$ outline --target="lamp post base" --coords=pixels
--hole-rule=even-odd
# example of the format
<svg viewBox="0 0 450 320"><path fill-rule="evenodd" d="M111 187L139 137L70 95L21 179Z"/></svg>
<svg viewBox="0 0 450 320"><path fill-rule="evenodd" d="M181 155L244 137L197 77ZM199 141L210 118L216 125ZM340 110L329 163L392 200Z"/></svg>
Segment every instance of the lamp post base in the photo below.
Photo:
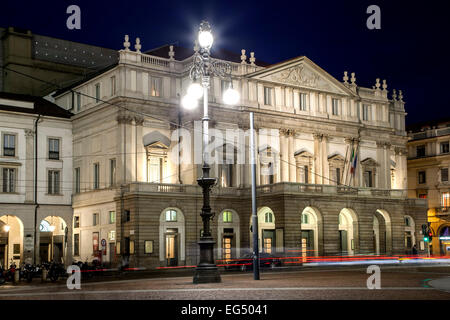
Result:
<svg viewBox="0 0 450 320"><path fill-rule="evenodd" d="M201 239L198 243L200 247L200 264L196 267L193 280L193 284L206 283L220 283L221 279L219 271L217 267L214 263L213 252L213 247L215 243L210 237L205 239Z"/></svg>

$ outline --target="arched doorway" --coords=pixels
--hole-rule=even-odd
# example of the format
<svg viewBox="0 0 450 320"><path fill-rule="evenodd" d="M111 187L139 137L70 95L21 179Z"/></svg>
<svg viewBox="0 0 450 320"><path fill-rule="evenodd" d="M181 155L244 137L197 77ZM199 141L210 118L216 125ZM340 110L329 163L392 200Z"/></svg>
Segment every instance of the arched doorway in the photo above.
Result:
<svg viewBox="0 0 450 320"><path fill-rule="evenodd" d="M41 262L47 262L54 261L60 263L65 262L64 259L67 246L66 247L67 239L67 225L65 221L60 217L56 216L49 216L40 221L39 230L39 256Z"/></svg>
<svg viewBox="0 0 450 320"><path fill-rule="evenodd" d="M376 236L375 241L379 243L379 254L388 254L388 255L392 254L392 232L391 221L389 213L383 209L377 209L375 213L375 217L377 218L379 227L378 226L379 231Z"/></svg>
<svg viewBox="0 0 450 320"><path fill-rule="evenodd" d="M314 208L310 207L306 207L302 212L301 217L301 250L303 256L319 256L319 232L318 223L320 214L318 210Z"/></svg>
<svg viewBox="0 0 450 320"><path fill-rule="evenodd" d="M9 267L10 262L13 261L15 262L16 266L19 266L23 258L23 236L24 230L22 221L18 217L11 215L5 215L0 218L0 264L4 267Z"/></svg>
<svg viewBox="0 0 450 320"><path fill-rule="evenodd" d="M270 254L275 253L276 245L275 219L275 215L272 210L268 207L263 207L258 210L258 232L259 248L260 252L265 252ZM253 246L253 238L251 234L250 237L251 249ZM253 233L252 219L250 219L250 225Z"/></svg>
<svg viewBox="0 0 450 320"><path fill-rule="evenodd" d="M340 211L339 218L339 245L340 251L342 255L354 255L356 246L355 234L357 234L356 226L358 222L356 214L353 210L348 208L345 208Z"/></svg>
<svg viewBox="0 0 450 320"><path fill-rule="evenodd" d="M218 259L232 259L240 257L240 221L239 216L235 210L229 209L224 209L220 214L218 218L218 251Z"/></svg>
<svg viewBox="0 0 450 320"><path fill-rule="evenodd" d="M160 216L159 239L159 255L161 264L167 266L178 266L185 262L185 217L180 209L171 207L163 210Z"/></svg>

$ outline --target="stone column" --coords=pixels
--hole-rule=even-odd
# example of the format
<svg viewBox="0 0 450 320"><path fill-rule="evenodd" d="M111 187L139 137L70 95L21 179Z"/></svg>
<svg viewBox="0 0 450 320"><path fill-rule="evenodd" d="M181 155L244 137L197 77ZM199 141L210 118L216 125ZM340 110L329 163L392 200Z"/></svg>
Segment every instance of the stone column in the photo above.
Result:
<svg viewBox="0 0 450 320"><path fill-rule="evenodd" d="M376 184L377 188L385 188L385 173L384 175L385 167L385 162L384 155L385 157L384 150L384 143L382 142L377 141L377 159L376 159L380 166L376 176Z"/></svg>
<svg viewBox="0 0 450 320"><path fill-rule="evenodd" d="M280 129L280 138L281 160L281 181L284 182L288 182L289 180L289 151L287 137L286 138L287 130L285 129Z"/></svg>
<svg viewBox="0 0 450 320"><path fill-rule="evenodd" d="M34 202L34 131L26 128L25 132L26 148L25 175L26 179L25 184L25 202L32 203Z"/></svg>
<svg viewBox="0 0 450 320"><path fill-rule="evenodd" d="M323 135L319 133L315 133L313 134L314 138L314 157L313 161L314 167L314 173L311 174L311 177L313 177L314 184L322 184L323 180L320 173L321 173L322 169L322 155L321 157L322 152L321 143L323 136ZM317 173L319 174L314 174Z"/></svg>
<svg viewBox="0 0 450 320"><path fill-rule="evenodd" d="M384 173L385 175L385 187L383 188L390 189L391 189L391 145L390 143L386 143L384 147L384 151L385 157L384 156L385 163L385 167L386 169Z"/></svg>
<svg viewBox="0 0 450 320"><path fill-rule="evenodd" d="M327 134L322 136L321 146L322 170L320 174L321 174L323 178L322 177L323 184L330 184L329 175L329 171L328 154L327 141L328 143L328 138Z"/></svg>
<svg viewBox="0 0 450 320"><path fill-rule="evenodd" d="M135 147L136 151L136 180L140 182L146 182L146 176L147 178L146 171L146 154L145 149L143 145L143 128L144 118L140 117L135 117L136 131ZM178 174L176 178L178 181Z"/></svg>

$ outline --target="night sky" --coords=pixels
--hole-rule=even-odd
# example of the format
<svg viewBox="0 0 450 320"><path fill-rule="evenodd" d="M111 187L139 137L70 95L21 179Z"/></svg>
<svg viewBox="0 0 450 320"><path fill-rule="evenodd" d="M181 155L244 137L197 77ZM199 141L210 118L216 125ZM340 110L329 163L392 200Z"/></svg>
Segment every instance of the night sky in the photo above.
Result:
<svg viewBox="0 0 450 320"><path fill-rule="evenodd" d="M402 90L406 102L407 124L450 116L449 105L447 100L449 71L448 48L450 26L449 7L442 1L294 1L195 1L94 1L4 1L0 8L0 27L12 26L29 29L34 33L116 49L122 48L124 34L128 34L133 47L135 37L140 37L143 51L169 43L192 47L198 25L202 19L207 19L212 25L215 37L214 46L238 52L242 49L255 52L255 57L269 63L274 63L297 56L305 55L342 82L343 71L356 72L357 84L367 87L373 87L376 78L387 79L388 89L391 93L393 88ZM66 26L66 7L75 3L81 7L81 30L68 30ZM381 7L381 30L370 30L366 27L367 7L373 3Z"/></svg>

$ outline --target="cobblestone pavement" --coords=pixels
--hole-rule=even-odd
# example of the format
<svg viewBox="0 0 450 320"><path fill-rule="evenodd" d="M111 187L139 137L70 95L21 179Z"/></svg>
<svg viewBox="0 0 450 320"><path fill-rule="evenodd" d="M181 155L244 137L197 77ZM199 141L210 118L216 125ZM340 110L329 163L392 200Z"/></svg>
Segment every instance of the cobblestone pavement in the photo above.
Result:
<svg viewBox="0 0 450 320"><path fill-rule="evenodd" d="M16 286L6 285L0 286L0 299L86 299L90 300L103 299L145 299L164 300L179 299L200 300L204 299L223 300L248 300L311 299L332 300L336 299L369 300L386 299L390 300L405 299L450 300L450 292L440 287L433 288L430 284L434 280L445 279L450 276L450 267L381 267L381 290L369 290L366 285L369 275L364 268L344 268L327 270L321 269L312 269L296 271L265 272L261 274L261 280L254 282L252 273L222 273L222 282L217 284L202 284L196 285L192 283L192 276L124 280L82 283L81 290L68 290L64 280L54 284L50 283L41 284L37 282L30 285Z"/></svg>

